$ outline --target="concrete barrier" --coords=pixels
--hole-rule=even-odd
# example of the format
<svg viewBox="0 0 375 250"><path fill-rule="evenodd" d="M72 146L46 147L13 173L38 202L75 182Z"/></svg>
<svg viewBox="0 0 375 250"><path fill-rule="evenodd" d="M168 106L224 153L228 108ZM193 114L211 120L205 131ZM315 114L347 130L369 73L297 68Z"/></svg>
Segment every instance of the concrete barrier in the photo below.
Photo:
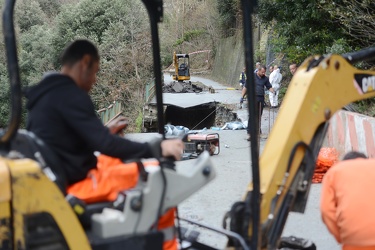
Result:
<svg viewBox="0 0 375 250"><path fill-rule="evenodd" d="M364 153L371 158L375 158L375 118L351 112L340 110L334 114L330 121L330 124L323 146L328 147L334 147L339 153L340 159L346 153L353 150L358 151Z"/></svg>

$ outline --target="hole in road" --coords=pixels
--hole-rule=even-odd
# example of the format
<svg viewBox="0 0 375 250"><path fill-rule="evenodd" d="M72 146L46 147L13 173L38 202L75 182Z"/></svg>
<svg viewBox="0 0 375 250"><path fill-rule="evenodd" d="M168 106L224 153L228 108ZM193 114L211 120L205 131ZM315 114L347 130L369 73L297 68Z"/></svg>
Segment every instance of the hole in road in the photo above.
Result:
<svg viewBox="0 0 375 250"><path fill-rule="evenodd" d="M165 117L166 123L174 125L179 125L184 126L190 129L198 129L209 128L215 125L216 111L216 103L209 103L205 104L187 108L182 108L175 106L168 106L165 112Z"/></svg>
<svg viewBox="0 0 375 250"><path fill-rule="evenodd" d="M208 129L212 127L220 127L224 126L228 122L239 121L236 113L232 111L235 108L230 105L213 102L186 108L170 105L166 107L164 115L165 119L165 124L169 124L177 126L184 126L191 130L199 130L204 128ZM148 112L148 115L144 117L144 132L157 132L157 126L156 111L154 111L150 117L150 112Z"/></svg>

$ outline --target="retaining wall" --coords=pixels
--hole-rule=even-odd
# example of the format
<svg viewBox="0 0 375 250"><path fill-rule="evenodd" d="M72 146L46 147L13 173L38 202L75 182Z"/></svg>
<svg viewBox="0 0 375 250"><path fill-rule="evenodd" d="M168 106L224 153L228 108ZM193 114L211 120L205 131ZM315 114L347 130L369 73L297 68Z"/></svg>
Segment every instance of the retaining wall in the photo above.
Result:
<svg viewBox="0 0 375 250"><path fill-rule="evenodd" d="M330 125L324 142L324 147L334 147L339 153L340 159L346 153L353 150L358 151L364 153L371 158L375 158L375 118L351 112L340 110L334 114L330 121Z"/></svg>
<svg viewBox="0 0 375 250"><path fill-rule="evenodd" d="M225 38L220 41L215 52L215 59L213 65L212 78L228 86L239 87L239 76L243 69L244 65L244 53L242 37L239 33L235 36Z"/></svg>

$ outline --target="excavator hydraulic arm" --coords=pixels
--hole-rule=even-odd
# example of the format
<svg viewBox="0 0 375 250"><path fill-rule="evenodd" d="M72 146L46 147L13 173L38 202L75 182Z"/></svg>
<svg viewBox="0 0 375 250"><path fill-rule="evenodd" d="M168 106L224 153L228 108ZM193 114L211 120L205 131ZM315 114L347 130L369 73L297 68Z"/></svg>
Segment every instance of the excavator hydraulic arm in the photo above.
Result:
<svg viewBox="0 0 375 250"><path fill-rule="evenodd" d="M359 70L350 64L351 56L329 55L318 57L310 57L301 65L290 83L277 119L259 161L260 171L260 181L261 201L260 206L261 244L263 248L276 249L280 237L288 215L289 211L303 212L305 207L313 173L315 168L315 162L324 138L330 119L335 112L351 102L370 98L375 96L375 71L365 70ZM370 58L375 55L375 47L359 53ZM249 186L245 201L249 200L252 192L252 182ZM248 232L251 237L251 228L248 226Z"/></svg>
<svg viewBox="0 0 375 250"><path fill-rule="evenodd" d="M174 52L173 55L173 63L175 71L175 75L177 78L178 74L178 69L179 63L178 65L178 60L176 52Z"/></svg>

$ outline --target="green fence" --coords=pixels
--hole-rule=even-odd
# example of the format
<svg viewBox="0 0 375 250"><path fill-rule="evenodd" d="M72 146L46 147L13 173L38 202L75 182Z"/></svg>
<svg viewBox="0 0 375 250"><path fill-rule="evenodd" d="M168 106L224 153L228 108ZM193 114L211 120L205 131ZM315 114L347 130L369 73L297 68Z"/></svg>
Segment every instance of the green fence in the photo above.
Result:
<svg viewBox="0 0 375 250"><path fill-rule="evenodd" d="M119 102L115 101L115 102L106 108L101 109L97 111L98 115L102 121L105 126L109 122L117 117L122 114L123 111L121 102ZM145 91L145 102L146 104L150 102L155 95L155 85L154 81L151 82L146 84Z"/></svg>
<svg viewBox="0 0 375 250"><path fill-rule="evenodd" d="M151 82L146 84L145 91L145 102L146 104L150 102L155 95L155 82L153 81Z"/></svg>
<svg viewBox="0 0 375 250"><path fill-rule="evenodd" d="M109 122L117 117L122 114L122 106L121 102L117 102L115 101L114 103L107 107L97 111L98 114L100 118L105 126Z"/></svg>

